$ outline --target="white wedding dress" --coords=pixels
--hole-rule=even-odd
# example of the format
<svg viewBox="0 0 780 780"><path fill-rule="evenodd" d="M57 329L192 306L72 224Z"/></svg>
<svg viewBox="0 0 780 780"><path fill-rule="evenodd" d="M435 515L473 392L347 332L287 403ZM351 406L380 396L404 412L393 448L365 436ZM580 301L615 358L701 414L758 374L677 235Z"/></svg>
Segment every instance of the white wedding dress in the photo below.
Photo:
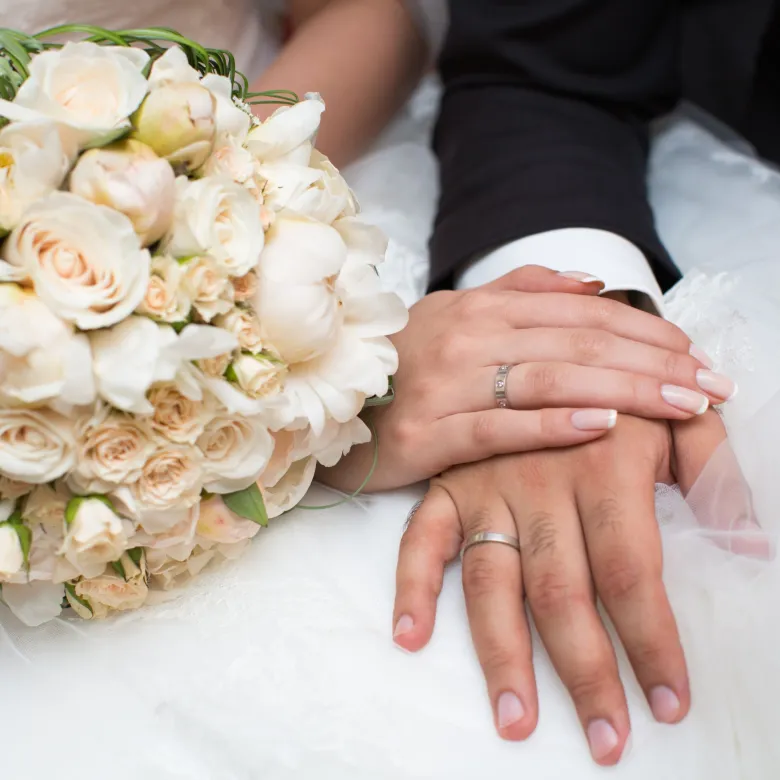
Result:
<svg viewBox="0 0 780 780"><path fill-rule="evenodd" d="M514 777L536 780L587 780L605 775L591 761L573 709L541 646L535 648L542 717L537 732L525 745L499 741L470 640L456 565L447 575L434 640L419 656L404 655L392 646L390 624L397 545L408 510L422 491L412 489L319 512L296 511L272 523L242 559L206 574L178 600L101 624L60 619L37 629L25 628L0 606L0 775L20 780L55 777L59 780L358 780L457 780ZM754 492L758 515L771 537L780 526L780 481L774 471L780 427L780 239L780 176L683 119L676 119L660 134L655 147L650 184L661 230L673 254L689 274L668 299L669 313L741 384L741 395L724 411L736 449ZM727 553L729 538L701 530L676 492L659 491L659 516L665 536L666 579L683 636L691 672L694 709L683 724L672 728L655 724L626 663L621 659L632 714L633 745L621 765L609 774L617 780L773 780L780 775L780 745L774 740L780 689L780 564ZM382 225L393 240L383 278L411 302L425 289L425 239L435 206L435 168L426 141L435 107L436 88L427 84L367 158L346 172L364 206L365 217ZM2 24L32 29L80 19L113 27L170 24L206 43L231 47L251 76L267 63L277 48L272 3L245 0L0 0ZM716 461L697 489L699 503L734 514L735 486L719 484L720 466ZM334 497L315 487L306 503L328 503Z"/></svg>

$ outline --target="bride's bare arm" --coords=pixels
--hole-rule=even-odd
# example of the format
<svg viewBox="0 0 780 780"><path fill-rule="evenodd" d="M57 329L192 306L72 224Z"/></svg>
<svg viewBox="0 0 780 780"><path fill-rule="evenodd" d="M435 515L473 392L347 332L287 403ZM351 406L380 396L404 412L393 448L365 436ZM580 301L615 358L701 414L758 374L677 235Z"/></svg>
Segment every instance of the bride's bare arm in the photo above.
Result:
<svg viewBox="0 0 780 780"><path fill-rule="evenodd" d="M317 146L339 166L350 162L375 138L410 94L424 72L429 60L427 46L402 0L290 0L290 10L295 32L275 62L252 87L256 90L291 89L302 94L309 91L320 91L327 105L327 114L318 137Z"/></svg>

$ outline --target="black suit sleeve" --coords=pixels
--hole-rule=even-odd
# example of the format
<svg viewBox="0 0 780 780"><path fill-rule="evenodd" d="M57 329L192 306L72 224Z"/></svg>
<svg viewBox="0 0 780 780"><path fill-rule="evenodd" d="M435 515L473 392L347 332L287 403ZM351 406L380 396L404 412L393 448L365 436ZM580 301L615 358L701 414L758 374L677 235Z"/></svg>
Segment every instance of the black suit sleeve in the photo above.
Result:
<svg viewBox="0 0 780 780"><path fill-rule="evenodd" d="M451 0L451 27L440 64L445 91L434 143L440 160L442 193L432 244L433 286L444 286L453 272L481 253L518 238L553 229L568 227L594 227L623 235L646 253L663 287L677 279L677 272L658 238L645 192L649 121L672 108L678 96L678 1L666 0Z"/></svg>

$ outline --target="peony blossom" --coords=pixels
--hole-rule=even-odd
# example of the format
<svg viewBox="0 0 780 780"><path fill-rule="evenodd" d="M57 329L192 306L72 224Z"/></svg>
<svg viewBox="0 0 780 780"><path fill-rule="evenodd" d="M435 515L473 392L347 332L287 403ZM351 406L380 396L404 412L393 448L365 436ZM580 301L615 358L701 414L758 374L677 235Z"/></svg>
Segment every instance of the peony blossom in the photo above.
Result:
<svg viewBox="0 0 780 780"><path fill-rule="evenodd" d="M143 246L148 246L158 241L169 228L173 217L173 202L175 187L175 175L170 164L156 155L149 146L134 140L126 140L103 148L89 150L82 155L70 175L69 188L71 192L91 202L113 208L129 218Z"/></svg>
<svg viewBox="0 0 780 780"><path fill-rule="evenodd" d="M141 302L148 284L150 260L149 253L142 249L129 218L105 206L98 206L69 193L57 192L39 201L26 212L22 221L7 239L3 254L6 262L0 262L0 280L29 280L40 298L56 315L84 330L106 327L119 322L129 315Z"/></svg>
<svg viewBox="0 0 780 780"><path fill-rule="evenodd" d="M80 148L107 143L124 133L130 126L129 117L139 107L149 87L142 71L150 57L139 48L103 46L90 42L68 42L62 49L46 51L35 56L29 65L29 78L25 80L12 102L0 100L0 115L14 121L49 120L60 126L63 137L78 144Z"/></svg>
<svg viewBox="0 0 780 780"><path fill-rule="evenodd" d="M321 116L325 109L325 104L317 95L300 102L293 106L280 108L264 122L250 131L245 145L260 162L292 162L303 165L308 165L312 149L312 141L319 128Z"/></svg>

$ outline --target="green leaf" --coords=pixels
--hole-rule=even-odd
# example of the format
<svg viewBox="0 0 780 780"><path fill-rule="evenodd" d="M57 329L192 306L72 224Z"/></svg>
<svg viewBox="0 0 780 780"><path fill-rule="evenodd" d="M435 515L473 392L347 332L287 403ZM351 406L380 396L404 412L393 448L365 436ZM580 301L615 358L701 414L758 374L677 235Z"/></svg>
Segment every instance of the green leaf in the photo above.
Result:
<svg viewBox="0 0 780 780"><path fill-rule="evenodd" d="M16 531L23 554L24 564L26 569L29 569L29 555L31 547L32 535L30 528L25 525L19 523L10 525Z"/></svg>
<svg viewBox="0 0 780 780"><path fill-rule="evenodd" d="M143 548L139 547L138 548L134 548L127 551L128 555L135 565L140 568L143 555Z"/></svg>
<svg viewBox="0 0 780 780"><path fill-rule="evenodd" d="M79 509L84 502L90 500L97 500L103 503L116 513L113 503L104 495L95 494L93 495L72 497L68 502L65 512L65 519L66 527L70 526L74 520Z"/></svg>
<svg viewBox="0 0 780 780"><path fill-rule="evenodd" d="M238 378L234 368L232 364L229 364L223 375L225 379L226 379L230 382L234 383L238 383Z"/></svg>
<svg viewBox="0 0 780 780"><path fill-rule="evenodd" d="M21 511L22 510L16 509L9 517L6 522L13 525L23 524L23 519Z"/></svg>
<svg viewBox="0 0 780 780"><path fill-rule="evenodd" d="M251 486L241 491L224 495L223 498L224 502L229 509L239 516L256 523L264 527L268 526L268 517L261 492L256 484L252 484Z"/></svg>
<svg viewBox="0 0 780 780"><path fill-rule="evenodd" d="M111 563L111 565L115 572L125 581L127 581L127 576L123 565L120 559Z"/></svg>
<svg viewBox="0 0 780 780"><path fill-rule="evenodd" d="M67 581L64 586L67 593L72 599L89 611L90 615L94 615L94 612L89 602L85 599L77 595L73 584Z"/></svg>

